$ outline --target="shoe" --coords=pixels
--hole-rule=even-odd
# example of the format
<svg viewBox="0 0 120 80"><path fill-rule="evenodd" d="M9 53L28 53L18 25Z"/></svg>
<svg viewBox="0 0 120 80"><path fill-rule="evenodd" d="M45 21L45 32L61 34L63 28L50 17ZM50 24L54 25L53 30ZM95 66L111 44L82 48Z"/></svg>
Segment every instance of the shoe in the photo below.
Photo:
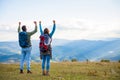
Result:
<svg viewBox="0 0 120 80"><path fill-rule="evenodd" d="M42 75L45 76L46 74L44 70L43 69Z"/></svg>
<svg viewBox="0 0 120 80"><path fill-rule="evenodd" d="M20 70L20 74L23 74L23 70Z"/></svg>
<svg viewBox="0 0 120 80"><path fill-rule="evenodd" d="M46 71L46 76L50 76L49 71Z"/></svg>
<svg viewBox="0 0 120 80"><path fill-rule="evenodd" d="M27 73L33 74L32 73L30 70L27 70Z"/></svg>

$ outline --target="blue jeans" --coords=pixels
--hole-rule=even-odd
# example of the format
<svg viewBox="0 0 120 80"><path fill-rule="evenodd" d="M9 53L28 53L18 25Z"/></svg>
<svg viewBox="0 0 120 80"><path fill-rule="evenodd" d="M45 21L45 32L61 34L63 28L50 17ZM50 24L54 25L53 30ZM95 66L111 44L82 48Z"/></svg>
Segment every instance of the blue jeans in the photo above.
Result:
<svg viewBox="0 0 120 80"><path fill-rule="evenodd" d="M50 55L42 55L42 70L44 70L45 68L45 64L46 64L46 70L49 71L50 67ZM48 63L46 63L46 62L47 62Z"/></svg>
<svg viewBox="0 0 120 80"><path fill-rule="evenodd" d="M22 48L21 53L21 57L20 66L20 70L23 70L25 58L26 60L27 70L30 70L30 65L31 55L31 51L32 47L27 47L29 48Z"/></svg>

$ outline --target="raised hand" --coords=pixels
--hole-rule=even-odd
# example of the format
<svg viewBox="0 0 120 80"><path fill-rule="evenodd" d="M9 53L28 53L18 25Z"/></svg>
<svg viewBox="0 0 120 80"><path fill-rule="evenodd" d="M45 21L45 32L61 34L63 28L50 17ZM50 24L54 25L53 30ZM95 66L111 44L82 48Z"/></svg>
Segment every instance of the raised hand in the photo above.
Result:
<svg viewBox="0 0 120 80"><path fill-rule="evenodd" d="M34 20L34 24L37 24L36 20L35 22Z"/></svg>
<svg viewBox="0 0 120 80"><path fill-rule="evenodd" d="M41 21L39 21L39 24L41 24Z"/></svg>
<svg viewBox="0 0 120 80"><path fill-rule="evenodd" d="M53 20L54 25L55 24L55 20Z"/></svg>
<svg viewBox="0 0 120 80"><path fill-rule="evenodd" d="M35 20L34 22L35 26L37 26L37 22Z"/></svg>
<svg viewBox="0 0 120 80"><path fill-rule="evenodd" d="M21 24L21 22L19 22L19 27Z"/></svg>

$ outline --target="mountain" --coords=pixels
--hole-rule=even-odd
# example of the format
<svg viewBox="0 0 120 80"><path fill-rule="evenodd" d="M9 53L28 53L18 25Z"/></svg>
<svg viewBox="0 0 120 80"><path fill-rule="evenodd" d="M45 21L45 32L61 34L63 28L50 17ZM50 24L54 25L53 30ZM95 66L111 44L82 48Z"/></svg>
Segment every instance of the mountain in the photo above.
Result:
<svg viewBox="0 0 120 80"><path fill-rule="evenodd" d="M56 56L54 57L58 57L57 61L58 60L64 60L62 59L70 60L74 58L80 61L84 61L84 60L88 59L92 61L97 61L103 59L108 59L113 60L115 61L120 59L120 47L119 42L120 44L120 38L119 40L107 41L97 40L99 41L92 40L94 41L86 40L76 40L72 42L71 42L68 44L61 46L56 46L54 50L54 52L58 53L54 55Z"/></svg>
<svg viewBox="0 0 120 80"><path fill-rule="evenodd" d="M93 61L98 61L102 59L108 59L113 61L117 61L120 60L120 39L104 40L72 40L74 41L70 40L54 39L52 43L52 48L53 59L51 60L56 61L60 61L67 60L76 59L80 61L85 61L87 59ZM20 49L19 45L17 41L15 42L0 42L0 62L19 62L20 60L20 53L21 55L20 51L21 47ZM39 41L35 40L33 40L32 43L32 51L31 58L32 56L32 61L39 62L40 62L39 55Z"/></svg>

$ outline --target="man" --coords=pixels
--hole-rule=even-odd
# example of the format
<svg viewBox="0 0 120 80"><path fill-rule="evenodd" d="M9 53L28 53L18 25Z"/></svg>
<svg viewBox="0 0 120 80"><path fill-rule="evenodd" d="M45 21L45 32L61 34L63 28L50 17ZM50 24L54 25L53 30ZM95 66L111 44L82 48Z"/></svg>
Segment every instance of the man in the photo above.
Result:
<svg viewBox="0 0 120 80"><path fill-rule="evenodd" d="M27 32L27 30L26 25L23 25L22 28L22 32L20 26L21 26L21 22L19 22L18 30L19 38L19 44L21 48L21 55L20 68L20 73L23 73L24 62L26 58L27 72L28 73L33 73L30 71L30 67L31 53L32 46L31 43L31 36L37 32L37 22L35 21L34 20L35 28L33 31L29 32Z"/></svg>

